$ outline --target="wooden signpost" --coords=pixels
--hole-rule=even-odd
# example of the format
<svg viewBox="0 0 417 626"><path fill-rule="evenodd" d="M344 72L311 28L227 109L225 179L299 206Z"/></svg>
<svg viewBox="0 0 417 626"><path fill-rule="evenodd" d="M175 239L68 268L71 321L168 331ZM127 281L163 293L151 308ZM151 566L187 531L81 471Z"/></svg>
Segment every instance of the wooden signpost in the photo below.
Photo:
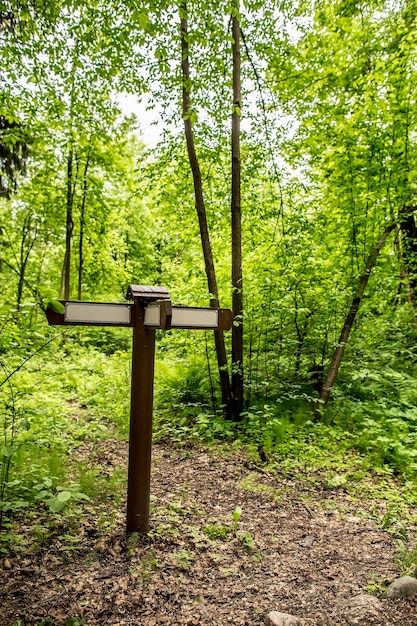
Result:
<svg viewBox="0 0 417 626"><path fill-rule="evenodd" d="M131 399L126 529L128 533L133 532L146 533L149 528L151 459L155 340L155 330L185 329L230 330L233 319L232 311L225 309L186 307L172 307L167 289L157 286L130 285L126 297L133 302L125 303L105 303L62 301L64 312L58 313L48 306L46 313L49 323L53 325L72 325L133 327Z"/></svg>

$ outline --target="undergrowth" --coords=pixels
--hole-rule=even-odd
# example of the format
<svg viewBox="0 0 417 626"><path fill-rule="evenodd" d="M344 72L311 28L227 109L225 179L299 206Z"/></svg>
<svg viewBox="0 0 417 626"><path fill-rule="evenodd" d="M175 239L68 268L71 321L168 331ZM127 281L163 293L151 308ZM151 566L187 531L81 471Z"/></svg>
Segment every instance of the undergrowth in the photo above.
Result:
<svg viewBox="0 0 417 626"><path fill-rule="evenodd" d="M194 445L211 446L220 452L245 448L257 465L268 459L268 471L291 477L296 476L325 492L341 488L353 499L366 498L381 502L372 513L378 524L401 540L407 541L407 522L411 508L416 506L417 397L413 389L411 374L398 375L390 368L383 375L361 370L335 390L332 401L320 421L313 421L312 408L315 396L311 388L295 383L276 383L276 395L247 408L239 424L223 419L218 396L212 392L204 361L196 355L188 361L172 359L168 353L156 359L154 441L171 441L185 448ZM113 352L108 346L107 353L65 338L33 357L0 388L2 443L0 465L0 511L1 551L22 549L19 525L23 518L36 529L39 545L57 534L76 537L77 519L86 511L95 509L102 532L107 532L113 523L109 510L120 506L125 490L126 470L122 468L108 475L103 474L102 468L91 466L83 456L83 448L97 441L113 438L126 439L128 433L131 360L117 335ZM20 358L14 353L3 361L5 371L11 371Z"/></svg>

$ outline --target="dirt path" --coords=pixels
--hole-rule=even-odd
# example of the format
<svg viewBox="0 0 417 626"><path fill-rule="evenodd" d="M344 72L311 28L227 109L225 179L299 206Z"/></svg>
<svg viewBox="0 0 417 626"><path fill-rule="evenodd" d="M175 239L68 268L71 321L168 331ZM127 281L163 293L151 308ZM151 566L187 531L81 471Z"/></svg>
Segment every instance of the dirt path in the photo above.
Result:
<svg viewBox="0 0 417 626"><path fill-rule="evenodd" d="M124 537L124 503L114 515L114 533L101 537L91 520L80 520L81 541L72 553L63 553L58 542L36 555L23 554L10 560L11 568L2 570L0 604L0 626L11 626L20 618L22 626L31 626L50 616L59 625L76 616L90 626L143 625L210 626L263 624L270 610L288 612L306 619L305 623L317 626L336 626L349 624L338 602L367 590L370 585L386 584L398 576L395 539L388 533L375 527L371 520L357 514L347 494L341 489L325 493L294 480L270 474L249 462L241 455L221 457L204 450L185 450L157 444L154 448L152 532L149 537ZM392 602L384 601L380 616L359 621L360 626L417 626L417 602L416 598ZM117 467L126 464L126 450L120 453L120 442L104 442L82 452L91 456L91 463ZM232 515L237 506L243 510L235 529Z"/></svg>

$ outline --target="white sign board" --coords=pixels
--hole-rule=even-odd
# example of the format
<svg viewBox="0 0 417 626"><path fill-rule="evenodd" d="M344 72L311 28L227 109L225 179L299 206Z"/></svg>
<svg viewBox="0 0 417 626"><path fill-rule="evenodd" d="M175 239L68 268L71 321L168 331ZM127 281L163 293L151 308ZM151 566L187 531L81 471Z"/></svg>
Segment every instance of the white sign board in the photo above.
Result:
<svg viewBox="0 0 417 626"><path fill-rule="evenodd" d="M198 329L218 329L218 310L209 308L179 307L172 307L172 311L171 328ZM157 328L161 328L161 306L159 303L150 305L145 308L144 323L144 327Z"/></svg>
<svg viewBox="0 0 417 626"><path fill-rule="evenodd" d="M83 324L123 325L131 325L131 305L127 304L89 303L66 302L65 307L64 319L65 323Z"/></svg>
<svg viewBox="0 0 417 626"><path fill-rule="evenodd" d="M175 327L179 328L183 327L208 328L217 328L218 324L218 309L203 308L173 307L172 310L172 316L171 327Z"/></svg>
<svg viewBox="0 0 417 626"><path fill-rule="evenodd" d="M161 308L159 304L157 305L150 305L145 308L144 321L144 325L148 327L159 328L161 324L161 319L160 321L161 313Z"/></svg>

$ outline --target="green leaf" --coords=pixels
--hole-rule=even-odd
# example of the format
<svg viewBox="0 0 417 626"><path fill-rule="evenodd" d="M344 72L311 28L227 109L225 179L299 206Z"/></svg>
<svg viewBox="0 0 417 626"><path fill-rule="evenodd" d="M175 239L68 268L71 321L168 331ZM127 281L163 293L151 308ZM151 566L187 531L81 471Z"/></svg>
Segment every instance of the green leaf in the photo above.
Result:
<svg viewBox="0 0 417 626"><path fill-rule="evenodd" d="M40 492L35 495L35 500L41 500L45 498L47 496L51 495L51 492L46 490L41 490L43 491L38 491Z"/></svg>
<svg viewBox="0 0 417 626"><path fill-rule="evenodd" d="M145 30L147 25L149 21L148 15L145 13L140 13L139 16L139 22L141 27Z"/></svg>
<svg viewBox="0 0 417 626"><path fill-rule="evenodd" d="M86 494L79 492L74 492L76 493L72 493L72 497L76 500L83 500L90 501L90 499Z"/></svg>
<svg viewBox="0 0 417 626"><path fill-rule="evenodd" d="M16 447L12 446L5 446L1 448L1 454L3 457L10 458L14 453L17 449Z"/></svg>
<svg viewBox="0 0 417 626"><path fill-rule="evenodd" d="M133 17L134 21L139 22L140 27L144 30L145 30L149 22L149 18L147 14L141 11L139 11L135 9L133 12Z"/></svg>
<svg viewBox="0 0 417 626"><path fill-rule="evenodd" d="M49 508L52 512L60 512L65 506L65 502L60 501L58 498L52 498L48 500L47 499L46 503Z"/></svg>
<svg viewBox="0 0 417 626"><path fill-rule="evenodd" d="M47 303L48 308L57 313L63 314L65 312L65 308L63 304L60 302L56 300L52 299L49 299Z"/></svg>
<svg viewBox="0 0 417 626"><path fill-rule="evenodd" d="M233 520L236 525L238 523L240 519L242 514L242 510L240 506L237 506L234 511L232 515L233 515Z"/></svg>
<svg viewBox="0 0 417 626"><path fill-rule="evenodd" d="M23 500L21 499L13 502L13 509L15 510L28 507L30 504L27 500Z"/></svg>
<svg viewBox="0 0 417 626"><path fill-rule="evenodd" d="M72 493L69 491L60 491L62 492L58 493L57 498L59 501L64 503L68 501L72 496Z"/></svg>

